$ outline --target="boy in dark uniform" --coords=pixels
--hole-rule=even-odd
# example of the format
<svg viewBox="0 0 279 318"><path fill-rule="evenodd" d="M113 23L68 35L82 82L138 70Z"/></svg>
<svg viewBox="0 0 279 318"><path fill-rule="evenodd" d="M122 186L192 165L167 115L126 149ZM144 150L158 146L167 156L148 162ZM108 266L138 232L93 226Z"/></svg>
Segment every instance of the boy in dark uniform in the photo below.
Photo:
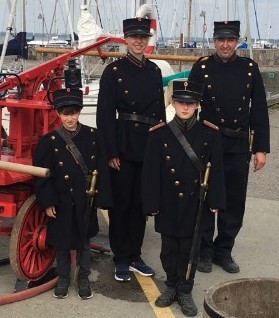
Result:
<svg viewBox="0 0 279 318"><path fill-rule="evenodd" d="M210 56L202 58L194 64L189 77L190 81L203 83L205 87L201 105L200 119L221 133L222 139L223 157L226 191L226 209L217 215L217 234L214 238L215 226L215 216L208 214L207 226L204 232L201 244L200 259L198 270L207 273L212 271L212 262L222 267L226 272L233 273L239 272L239 266L231 256L236 237L242 226L245 209L246 193L250 158L253 152L254 172L262 169L266 162L266 154L270 151L268 110L264 85L258 66L252 59L238 56L235 51L238 43L240 28L240 21L222 21L214 23L214 32L213 36L216 52ZM253 142L249 146L249 132L253 132Z"/></svg>
<svg viewBox="0 0 279 318"><path fill-rule="evenodd" d="M143 241L146 221L142 211L141 186L141 180L142 164L150 126L154 125L160 121L165 121L165 110L161 71L157 65L144 57L144 51L151 35L150 30L150 19L134 18L123 21L124 36L127 42L128 52L125 57L108 65L103 72L100 82L100 87L97 110L97 127L101 129L103 134L110 166L113 197L113 209L109 209L109 231L110 245L114 255L115 271L115 280L122 282L131 280L130 271L135 271L144 276L152 276L155 272L141 258L141 249Z"/></svg>
<svg viewBox="0 0 279 318"><path fill-rule="evenodd" d="M71 265L70 250L78 250L78 259L80 268L78 278L78 296L82 299L89 299L93 295L88 277L90 273L90 238L96 235L99 230L97 216L97 207L111 207L111 198L108 165L105 153L102 137L99 130L84 125L79 122L79 117L82 107L82 90L70 88L54 91L53 104L63 125L56 130L49 132L40 139L36 147L33 158L33 164L50 169L51 175L48 179L38 178L34 180L36 197L40 208L46 213L49 218L47 233L47 244L56 247L57 270L59 279L53 295L57 298L67 298L70 284L70 275ZM90 183L89 176L97 169L96 193L93 206L88 205L87 189L89 191ZM72 141L78 150L70 152Z"/></svg>
<svg viewBox="0 0 279 318"><path fill-rule="evenodd" d="M195 257L189 279L186 280L186 274L194 232L199 203L200 186L202 181L206 164L211 162L211 169L208 182L208 191L205 201L205 205L215 212L224 207L225 202L223 173L222 168L222 157L220 137L217 132L205 126L198 121L195 114L202 95L202 85L183 81L174 81L172 101L176 114L173 120L168 124L151 132L146 151L143 169L142 187L144 214L149 215L155 215L155 230L161 234L162 244L160 258L167 277L166 283L167 287L155 303L159 308L168 306L177 299L182 308L182 312L187 316L194 316L198 313L191 294L193 288L197 255ZM185 137L195 155L190 158L180 143L185 143ZM183 136L177 138L173 131L173 124ZM197 161L202 168L197 168Z"/></svg>

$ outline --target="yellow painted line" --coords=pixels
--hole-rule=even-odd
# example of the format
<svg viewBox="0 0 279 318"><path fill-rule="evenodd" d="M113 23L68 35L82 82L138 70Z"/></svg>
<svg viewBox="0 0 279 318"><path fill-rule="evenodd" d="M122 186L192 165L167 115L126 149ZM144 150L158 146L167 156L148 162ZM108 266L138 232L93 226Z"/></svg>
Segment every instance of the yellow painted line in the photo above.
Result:
<svg viewBox="0 0 279 318"><path fill-rule="evenodd" d="M144 277L137 273L134 273L135 276L149 302L149 303L153 310L156 316L156 317L161 318L175 318L175 317L170 307L160 308L155 305L155 301L160 294L160 292L157 287L155 283L151 277ZM109 221L108 214L106 210L101 210L103 216L107 223L109 223Z"/></svg>

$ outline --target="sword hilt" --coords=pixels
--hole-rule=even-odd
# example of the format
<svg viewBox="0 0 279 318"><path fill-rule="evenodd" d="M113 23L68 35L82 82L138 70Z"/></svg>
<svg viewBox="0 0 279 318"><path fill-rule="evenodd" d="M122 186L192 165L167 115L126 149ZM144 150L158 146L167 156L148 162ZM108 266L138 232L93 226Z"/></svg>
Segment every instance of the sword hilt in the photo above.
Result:
<svg viewBox="0 0 279 318"><path fill-rule="evenodd" d="M205 189L208 187L208 182L209 176L211 165L211 164L209 161L206 166L205 174L204 175L204 179L202 183L201 182L201 187Z"/></svg>
<svg viewBox="0 0 279 318"><path fill-rule="evenodd" d="M97 176L98 174L97 170L95 170L92 172L92 176L89 190L86 191L87 194L93 197L96 194L97 190L95 189L97 180Z"/></svg>

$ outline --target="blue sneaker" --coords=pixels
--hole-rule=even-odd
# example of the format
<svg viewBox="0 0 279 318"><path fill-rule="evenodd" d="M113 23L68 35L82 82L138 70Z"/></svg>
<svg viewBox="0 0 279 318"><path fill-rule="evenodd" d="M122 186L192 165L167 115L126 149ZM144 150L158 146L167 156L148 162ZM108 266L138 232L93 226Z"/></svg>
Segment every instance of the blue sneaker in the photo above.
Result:
<svg viewBox="0 0 279 318"><path fill-rule="evenodd" d="M129 265L129 270L135 272L136 272L143 276L153 276L155 273L153 269L149 266L144 263L143 260L139 259L139 260L131 262L130 267Z"/></svg>
<svg viewBox="0 0 279 318"><path fill-rule="evenodd" d="M115 280L124 282L132 280L129 272L129 266L127 264L119 263L121 264L117 264L115 268Z"/></svg>

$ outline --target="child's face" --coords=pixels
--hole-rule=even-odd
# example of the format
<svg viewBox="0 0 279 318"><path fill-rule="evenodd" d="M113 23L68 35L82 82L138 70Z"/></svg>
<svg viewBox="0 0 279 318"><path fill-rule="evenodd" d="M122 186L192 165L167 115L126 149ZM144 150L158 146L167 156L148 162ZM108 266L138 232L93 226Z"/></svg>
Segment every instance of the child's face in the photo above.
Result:
<svg viewBox="0 0 279 318"><path fill-rule="evenodd" d="M180 118L184 120L191 118L194 114L196 110L198 107L198 103L196 102L183 102L174 100L172 103L172 104L175 109L176 115Z"/></svg>
<svg viewBox="0 0 279 318"><path fill-rule="evenodd" d="M64 127L66 129L70 131L75 131L77 127L77 125L79 118L80 113L80 109L74 109L70 112L66 111L62 111L64 110L58 112L58 116L60 117L62 124Z"/></svg>

